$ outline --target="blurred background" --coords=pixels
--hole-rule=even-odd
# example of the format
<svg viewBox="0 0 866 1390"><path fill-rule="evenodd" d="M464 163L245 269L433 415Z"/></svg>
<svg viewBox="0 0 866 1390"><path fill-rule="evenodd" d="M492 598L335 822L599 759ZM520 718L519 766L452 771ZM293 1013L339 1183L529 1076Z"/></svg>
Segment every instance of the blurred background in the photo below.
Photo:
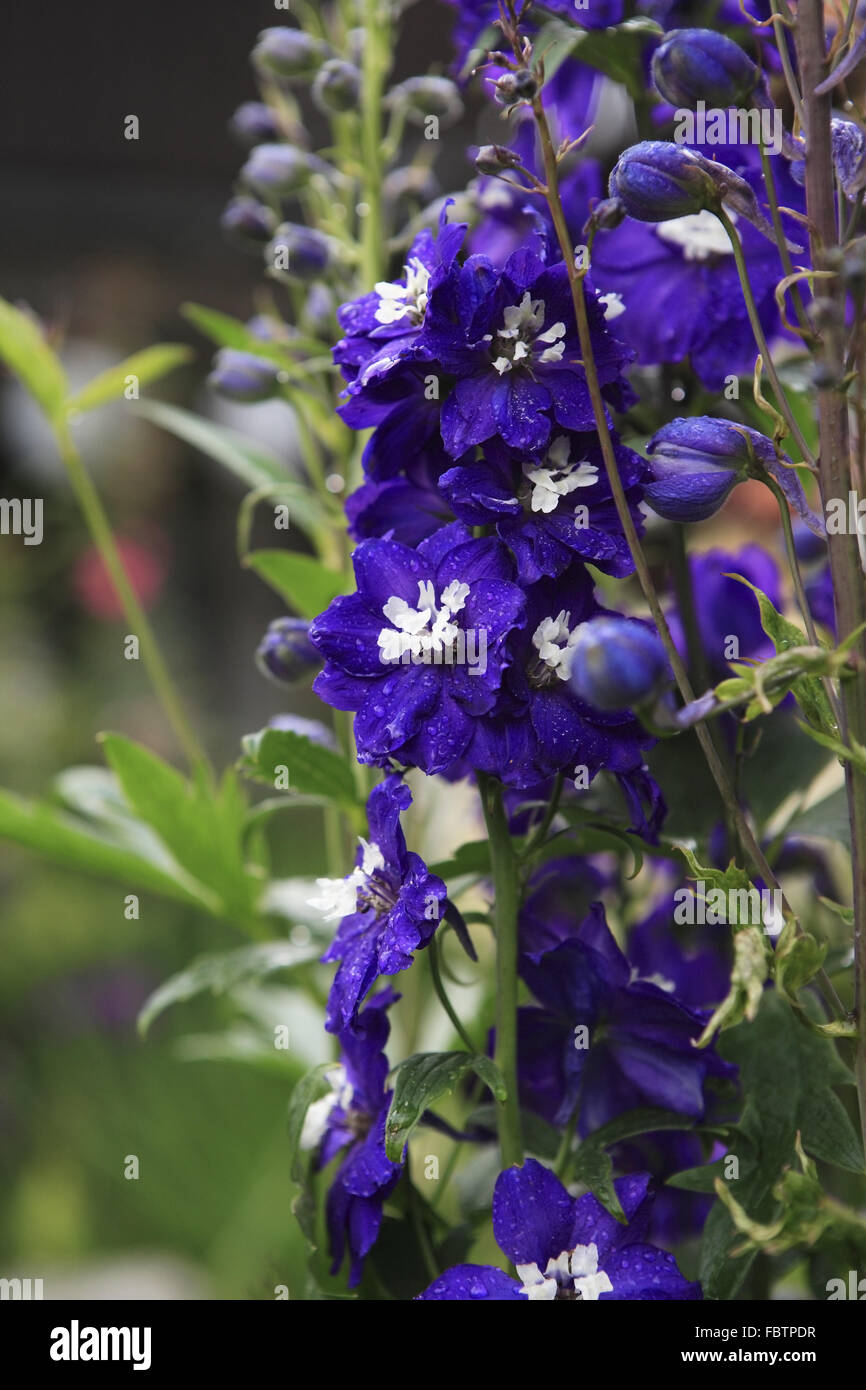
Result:
<svg viewBox="0 0 866 1390"><path fill-rule="evenodd" d="M273 1298L277 1283L297 1287L304 1256L292 1219L286 1162L285 1103L291 1081L310 1059L275 1061L270 1073L227 1061L180 1061L161 1024L145 1044L135 1034L136 1011L155 985L199 953L241 944L229 927L149 896L137 922L124 919L122 889L55 868L23 852L0 845L0 953L0 1277L44 1278L45 1297ZM217 222L244 156L226 128L233 109L256 94L247 56L260 29L287 18L270 0L153 0L133 7L97 0L73 6L49 0L38 6L13 6L5 17L0 112L4 204L0 239L0 294L41 316L75 386L152 341L193 344L197 361L151 392L260 436L281 457L291 456L290 416L279 404L248 407L234 415L203 388L212 353L177 311L189 299L247 319L260 278L259 264L223 242ZM176 751L140 663L121 658L125 627L39 418L13 382L0 381L0 496L44 498L44 542L27 548L16 536L0 537L0 785L25 795L49 795L59 769L102 762L95 735L117 729L171 759ZM120 405L93 413L77 434L179 687L217 767L235 761L241 736L288 707L315 715L313 696L287 697L256 671L252 654L268 622L282 611L278 598L236 560L235 520L243 489L214 465ZM450 10L427 3L414 8L396 63L403 76L449 58ZM316 817L298 816L281 870L324 871ZM139 117L139 140L124 139L125 117ZM139 1179L124 1177L131 1154L139 1159ZM195 1029L193 1005L183 1023Z"/></svg>

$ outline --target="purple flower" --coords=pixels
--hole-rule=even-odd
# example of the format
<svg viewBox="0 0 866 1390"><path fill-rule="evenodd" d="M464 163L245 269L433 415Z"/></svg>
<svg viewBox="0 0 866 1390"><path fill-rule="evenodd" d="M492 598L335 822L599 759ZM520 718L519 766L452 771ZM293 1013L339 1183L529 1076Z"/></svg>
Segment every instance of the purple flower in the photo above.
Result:
<svg viewBox="0 0 866 1390"><path fill-rule="evenodd" d="M701 211L653 225L628 218L616 229L599 232L593 246L593 276L597 288L618 293L625 310L616 325L617 331L636 351L640 364L676 363L688 359L703 384L711 390L721 390L730 374L751 374L756 351L731 248L720 222L711 212ZM737 226L744 248L751 284L763 328L770 339L783 330L773 290L785 273L777 247L741 218ZM794 184L784 158L772 159L781 205L803 210L803 192ZM719 148L718 157L729 162L761 194L761 171L753 164L743 162L749 151Z"/></svg>
<svg viewBox="0 0 866 1390"><path fill-rule="evenodd" d="M380 976L395 974L411 966L414 951L427 945L441 919L448 891L441 879L431 874L419 854L408 851L399 818L412 802L411 794L398 775L391 775L371 791L367 807L370 840L360 839L354 869L345 879L316 879L321 895L310 902L325 914L325 921L339 921L335 938L322 960L340 962L329 996L326 1012L326 1028L335 1033L349 1026L366 994Z"/></svg>
<svg viewBox="0 0 866 1390"><path fill-rule="evenodd" d="M455 523L436 532L413 550L394 541L370 540L361 543L353 557L358 592L338 599L311 625L310 638L327 660L313 687L323 700L337 708L356 710L355 733L360 761L384 764L392 757L432 774L444 770L465 754L479 717L494 708L509 656L506 639L523 619L524 596L513 580L513 564L503 544L494 538L475 540L465 526Z"/></svg>
<svg viewBox="0 0 866 1390"><path fill-rule="evenodd" d="M592 580L584 566L576 564L556 580L543 579L526 591L526 622L509 640L514 662L507 670L497 710L477 724L466 757L473 767L494 774L510 786L532 787L558 771L574 777L579 768L590 779L603 768L619 774L631 774L643 768L642 749L654 741L628 712L603 712L580 701L569 686L579 625L602 612L594 598Z"/></svg>
<svg viewBox="0 0 866 1390"><path fill-rule="evenodd" d="M555 427L581 432L594 429L594 418L583 366L566 266L561 262L550 265L545 237L537 233L498 270L485 256L473 255L462 265L455 263L431 290L425 324L415 349L430 363L427 370L449 378L442 386L441 435L446 450L455 460L473 446L497 437L514 450L536 454L548 445ZM620 374L632 355L605 327L606 306L589 292L587 306L599 380L615 408L625 402L627 388Z"/></svg>
<svg viewBox="0 0 866 1390"><path fill-rule="evenodd" d="M446 1271L419 1296L419 1301L497 1300L644 1301L701 1300L701 1285L685 1280L671 1254L643 1242L652 1202L647 1175L636 1175L618 1180L615 1189L629 1224L623 1225L606 1212L590 1192L575 1200L551 1171L530 1157L519 1167L507 1168L497 1179L493 1201L493 1228L499 1247L516 1268L519 1282L494 1266L460 1265Z"/></svg>
<svg viewBox="0 0 866 1390"><path fill-rule="evenodd" d="M535 962L524 956L521 960L521 974L542 1007L521 1009L519 1024L519 1070L524 1103L556 1125L568 1124L577 1113L579 1133L586 1135L624 1111L646 1105L673 1110L697 1120L705 1111L704 1084L709 1076L729 1077L735 1072L709 1049L697 1050L693 1045L702 1030L706 1018L653 983L637 978L608 928L602 906L596 902L573 936Z"/></svg>
<svg viewBox="0 0 866 1390"><path fill-rule="evenodd" d="M712 677L719 680L731 675L729 661L740 659L762 660L774 653L774 647L761 626L758 603L751 589L729 575L740 574L765 593L777 609L782 603L780 571L772 556L756 544L747 544L735 553L714 549L690 557L689 568L693 593L698 596L697 619L702 644ZM672 634L682 655L686 655L686 645L679 617L675 613L671 615Z"/></svg>
<svg viewBox="0 0 866 1390"><path fill-rule="evenodd" d="M300 1141L302 1149L318 1150L317 1164L322 1169L344 1150L344 1157L327 1196L326 1215L334 1274L340 1270L348 1244L350 1263L348 1286L355 1287L361 1279L364 1260L378 1237L384 1202L399 1180L403 1165L387 1158L383 1137L392 1094L385 1089L389 1065L384 1049L390 1032L386 1009L399 997L387 988L371 999L366 1008L340 1031L341 1061L326 1073L332 1092L309 1106Z"/></svg>
<svg viewBox="0 0 866 1390"><path fill-rule="evenodd" d="M495 440L484 446L482 459L458 465L442 474L438 486L459 518L471 525L496 524L498 534L514 553L520 583L531 584L545 576L558 577L578 558L618 577L632 572L633 564L612 498L597 433L571 434L555 433L546 449L535 458L514 453ZM637 454L615 441L618 468L638 531L643 529L639 506L646 466Z"/></svg>

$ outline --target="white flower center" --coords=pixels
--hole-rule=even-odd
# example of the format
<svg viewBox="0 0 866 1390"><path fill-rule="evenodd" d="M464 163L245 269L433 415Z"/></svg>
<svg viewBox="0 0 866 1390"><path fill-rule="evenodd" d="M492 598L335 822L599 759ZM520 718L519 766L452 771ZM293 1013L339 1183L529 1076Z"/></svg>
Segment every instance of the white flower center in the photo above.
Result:
<svg viewBox="0 0 866 1390"><path fill-rule="evenodd" d="M428 303L429 271L418 259L412 257L405 268L406 284L380 282L375 285L375 290L379 297L379 304L375 311L374 318L383 325L393 325L408 316L413 324L419 324L423 321Z"/></svg>
<svg viewBox="0 0 866 1390"><path fill-rule="evenodd" d="M561 498L580 488L594 485L598 476L598 467L585 460L575 462L569 461L569 442L566 436L559 436L553 443L548 451L543 465L523 464L523 474L533 485L530 504L533 512L551 513L555 510Z"/></svg>
<svg viewBox="0 0 866 1390"><path fill-rule="evenodd" d="M620 294L616 292L608 292L599 296L599 301L604 307L604 316L606 321L611 321L617 318L626 311L626 307Z"/></svg>
<svg viewBox="0 0 866 1390"><path fill-rule="evenodd" d="M341 879L317 878L316 883L320 891L320 897L308 899L309 905L322 912L326 921L341 920L358 910L359 891L368 889L373 873L385 868L385 859L377 845L368 843L363 837L358 837L362 850L362 864L354 868L349 875Z"/></svg>
<svg viewBox="0 0 866 1390"><path fill-rule="evenodd" d="M546 617L537 627L532 638L532 643L538 653L540 661L561 680L567 681L570 677L580 625L573 630L569 629L570 613L562 609L556 618Z"/></svg>
<svg viewBox="0 0 866 1390"><path fill-rule="evenodd" d="M299 1143L302 1151L310 1151L318 1147L327 1129L332 1111L338 1106L347 1111L354 1095L353 1086L349 1082L345 1068L341 1063L325 1071L325 1077L331 1088L330 1093L311 1104L306 1113Z"/></svg>
<svg viewBox="0 0 866 1390"><path fill-rule="evenodd" d="M396 663L408 656L423 662L425 655L441 654L452 646L460 630L451 618L463 609L470 590L469 585L454 580L444 589L437 605L433 581L418 581L419 594L418 607L413 609L403 598L392 596L383 607L383 613L392 626L382 628L377 639L381 660L387 663Z"/></svg>
<svg viewBox="0 0 866 1390"><path fill-rule="evenodd" d="M681 248L685 260L703 262L715 255L728 255L733 254L730 242L722 224L714 214L705 209L696 214L691 214L657 224L655 228L656 233L664 242ZM732 222L736 223L738 217L732 212L727 212Z"/></svg>
<svg viewBox="0 0 866 1390"><path fill-rule="evenodd" d="M524 1287L521 1291L532 1301L548 1301L556 1299L558 1295L584 1301L597 1301L601 1293L613 1292L613 1286L607 1273L598 1269L598 1250L594 1242L588 1245L579 1245L570 1251L564 1251L554 1259L550 1259L543 1274L536 1263L515 1266Z"/></svg>
<svg viewBox="0 0 866 1390"><path fill-rule="evenodd" d="M566 331L564 322L558 321L542 332L546 309L544 300L533 300L526 290L519 305L508 306L505 310L503 327L498 330L493 341L494 367L500 375L510 371L531 355L541 345L536 359L543 363L561 360L565 349L564 337Z"/></svg>

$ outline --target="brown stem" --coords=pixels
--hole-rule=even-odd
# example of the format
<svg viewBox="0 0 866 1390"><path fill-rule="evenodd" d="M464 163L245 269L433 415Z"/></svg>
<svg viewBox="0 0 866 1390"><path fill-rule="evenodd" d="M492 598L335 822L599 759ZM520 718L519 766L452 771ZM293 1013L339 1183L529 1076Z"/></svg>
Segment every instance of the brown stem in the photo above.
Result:
<svg viewBox="0 0 866 1390"><path fill-rule="evenodd" d="M807 148L805 168L806 205L809 219L812 263L816 271L828 269L828 254L838 241L831 139L831 95L816 96L814 90L827 74L823 0L799 0L795 33L806 120ZM846 760L846 780L851 831L854 919L855 1014L858 1027L855 1066L862 1132L866 1143L866 924L866 776ZM818 391L819 457L819 482L824 505L831 499L843 499L846 504L852 485L847 403L843 394L830 388ZM866 621L866 588L856 535L835 534L828 537L838 636L840 642ZM841 683L844 740L866 741L866 632L858 640L853 655L855 678ZM842 376L844 360L844 287L839 277L825 280L824 296L836 301L837 312L823 333L823 358L831 373Z"/></svg>

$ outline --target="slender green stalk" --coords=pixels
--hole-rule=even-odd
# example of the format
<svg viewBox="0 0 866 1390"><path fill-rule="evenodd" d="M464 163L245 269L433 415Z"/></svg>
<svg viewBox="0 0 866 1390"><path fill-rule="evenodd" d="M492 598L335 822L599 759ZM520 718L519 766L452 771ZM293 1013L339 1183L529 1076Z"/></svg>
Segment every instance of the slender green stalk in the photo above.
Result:
<svg viewBox="0 0 866 1390"><path fill-rule="evenodd" d="M789 404L771 356L752 290L741 242L735 227L723 208L719 207L714 213L722 223L731 243L742 292L753 334L775 394L779 408L802 454L803 459L814 468L815 460Z"/></svg>
<svg viewBox="0 0 866 1390"><path fill-rule="evenodd" d="M384 272L383 260L385 243L382 206L383 162L383 139L382 116L385 78L390 64L390 35L386 7L382 0L363 0L364 46L362 64L361 125L360 139L364 174L362 202L365 208L361 228L362 272L367 289L381 279Z"/></svg>
<svg viewBox="0 0 866 1390"><path fill-rule="evenodd" d="M506 1100L498 1107L498 1129L503 1166L523 1163L523 1151L518 1092L517 1064L518 938L519 877L517 860L505 813L501 785L494 779L479 773L479 785L489 841L494 889L494 918L496 942L496 1027L495 1060L502 1074L507 1090Z"/></svg>
<svg viewBox="0 0 866 1390"><path fill-rule="evenodd" d="M621 525L627 540L643 594L665 648L678 689L686 704L693 703L695 696L686 669L674 642L633 522L618 469L594 357L583 285L584 271L577 270L560 195L557 161L541 97L537 96L532 104L543 153L547 189L546 196L569 278L580 341L583 364L607 476ZM726 812L735 826L742 846L755 871L770 889L780 891L784 920L794 922L798 931L802 930L796 916L767 860L739 803L709 731L703 724L697 723L695 732ZM824 994L838 1012L842 1007L832 983L822 969L819 975ZM735 253L743 257L737 238Z"/></svg>
<svg viewBox="0 0 866 1390"><path fill-rule="evenodd" d="M814 622L805 589L796 549L790 512L786 499L778 483L768 477L768 483L777 500L788 562L797 600L810 643L816 647L821 645ZM842 727L842 710L832 681L825 676L823 682L838 728Z"/></svg>
<svg viewBox="0 0 866 1390"><path fill-rule="evenodd" d="M444 1010L461 1040L470 1052L475 1053L477 1049L452 1005L442 980L439 962L439 949L435 937L430 940L428 951L428 957L431 975L436 994Z"/></svg>
<svg viewBox="0 0 866 1390"><path fill-rule="evenodd" d="M822 0L799 0L795 35L805 103L808 146L805 169L806 206L810 224L812 263L815 270L824 270L837 238L831 141L831 94L816 96L815 89L827 74ZM866 776L846 759L846 781L851 832L854 920L854 978L855 1014L858 1030L855 1059L855 1071L862 1133L866 1144ZM820 484L823 501L847 498L857 476L852 470L846 397L832 387L818 391L820 455ZM866 621L866 588L856 535L834 534L827 537L839 641L844 640ZM866 743L866 634L861 634L853 652L854 678L841 683L842 738ZM836 302L837 314L822 334L822 356L831 373L841 374L844 360L844 288L838 277L826 281L825 295Z"/></svg>
<svg viewBox="0 0 866 1390"><path fill-rule="evenodd" d="M141 655L152 684L175 736L191 767L209 768L208 760L191 726L148 619L127 575L105 510L66 425L62 423L56 427L56 437L61 458L75 496L91 536L114 586L132 633L138 638Z"/></svg>

